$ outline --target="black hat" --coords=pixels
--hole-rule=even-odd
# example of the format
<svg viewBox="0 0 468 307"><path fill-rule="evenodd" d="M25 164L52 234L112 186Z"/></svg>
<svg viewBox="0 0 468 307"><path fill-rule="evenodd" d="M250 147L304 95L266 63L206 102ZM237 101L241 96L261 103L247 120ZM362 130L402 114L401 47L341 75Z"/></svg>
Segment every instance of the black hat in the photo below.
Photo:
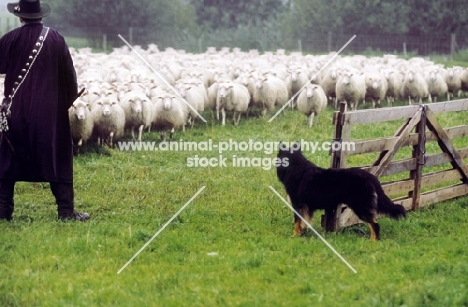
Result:
<svg viewBox="0 0 468 307"><path fill-rule="evenodd" d="M49 15L51 11L51 7L45 3L41 4L39 0L20 0L19 2L13 3L8 3L7 6L8 11L16 16L21 17L27 19L39 19Z"/></svg>

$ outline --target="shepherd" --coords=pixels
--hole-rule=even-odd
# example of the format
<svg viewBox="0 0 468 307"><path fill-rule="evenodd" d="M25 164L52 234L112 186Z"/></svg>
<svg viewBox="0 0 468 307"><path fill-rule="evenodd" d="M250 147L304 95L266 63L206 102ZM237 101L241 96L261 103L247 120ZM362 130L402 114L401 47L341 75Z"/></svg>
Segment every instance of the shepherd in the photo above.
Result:
<svg viewBox="0 0 468 307"><path fill-rule="evenodd" d="M14 187L16 182L49 182L52 193L55 197L58 208L58 219L63 220L88 220L89 214L76 212L74 205L73 169L73 148L68 113L68 109L77 97L77 80L72 58L63 36L53 29L43 26L42 19L50 14L51 10L50 6L37 0L20 0L19 2L6 4L8 11L20 19L21 26L5 34L0 40L0 74L5 74L4 91L5 98L2 103L0 139L0 219L11 220L14 209Z"/></svg>

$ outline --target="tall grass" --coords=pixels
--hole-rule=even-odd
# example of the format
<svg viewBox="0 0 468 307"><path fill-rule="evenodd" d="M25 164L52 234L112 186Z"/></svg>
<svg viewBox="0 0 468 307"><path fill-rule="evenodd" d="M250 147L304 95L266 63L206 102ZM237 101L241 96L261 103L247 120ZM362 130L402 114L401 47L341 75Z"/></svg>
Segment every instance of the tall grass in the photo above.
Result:
<svg viewBox="0 0 468 307"><path fill-rule="evenodd" d="M187 167L187 159L198 155L202 157L220 157L216 151L124 151L87 145L76 157L74 163L77 209L91 213L91 219L86 223L57 221L55 204L47 183L16 183L15 221L0 223L0 306L299 306L312 305L337 306L468 306L468 254L465 244L468 233L468 198L464 197L438 204L413 212L403 222L380 218L382 241L370 242L368 228L364 224L346 228L336 233L326 233L319 227L320 213L314 219L314 226L358 272L353 274L323 243L310 233L300 238L292 238L292 213L267 186L271 186L284 195L284 189L278 181L274 168L266 170L261 167L232 167L233 157L274 158L276 153L231 150L221 153L228 163L226 167ZM330 141L333 135L331 120L333 111L329 109L321 115L313 128L307 128L305 116L289 110L269 124L266 119L254 117L244 118L236 128L230 123L223 127L214 121L211 112L202 113L209 122L176 134L175 139L200 142L212 139L214 143L232 140L239 142L251 140L266 141ZM117 271L203 186L207 187L186 209L118 275ZM391 123L386 126L358 126L352 135L361 138L392 134L400 123ZM449 113L438 116L442 122L452 125L466 124L466 114ZM326 151L304 154L321 166L328 167L331 159ZM156 132L144 134L145 141L156 141L159 137ZM466 147L467 138L456 141L456 147ZM361 165L367 161L356 158L350 165Z"/></svg>

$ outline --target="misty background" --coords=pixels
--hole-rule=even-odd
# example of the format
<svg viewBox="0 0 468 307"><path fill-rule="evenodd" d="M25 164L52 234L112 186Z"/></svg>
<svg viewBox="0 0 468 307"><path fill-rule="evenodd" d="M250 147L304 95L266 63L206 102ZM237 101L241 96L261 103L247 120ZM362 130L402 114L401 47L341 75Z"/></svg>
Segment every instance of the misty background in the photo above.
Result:
<svg viewBox="0 0 468 307"><path fill-rule="evenodd" d="M289 52L296 51L315 54L336 51L353 36L358 35L346 52L351 53L379 52L388 53L399 53L406 52L421 55L434 54L447 54L466 49L468 45L468 8L465 0L400 0L390 1L368 0L164 0L92 0L50 0L46 2L52 6L52 14L45 19L44 23L57 29L73 43L69 38L80 38L81 45L106 50L124 45L118 37L119 33L132 43L146 48L149 44L156 44L161 51L167 48L183 49L189 52L204 52L209 47L236 47L242 50L256 49L262 52L284 49ZM12 14L2 13L0 22L2 34L17 24L6 18L16 18ZM6 4L11 1L0 0L0 12L6 12Z"/></svg>

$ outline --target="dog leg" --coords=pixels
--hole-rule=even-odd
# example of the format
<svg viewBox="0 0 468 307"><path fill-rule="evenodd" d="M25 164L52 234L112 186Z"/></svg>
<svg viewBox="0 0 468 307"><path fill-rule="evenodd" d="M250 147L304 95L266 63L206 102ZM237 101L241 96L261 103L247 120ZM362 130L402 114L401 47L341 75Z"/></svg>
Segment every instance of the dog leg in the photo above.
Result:
<svg viewBox="0 0 468 307"><path fill-rule="evenodd" d="M295 218L294 231L293 237L297 237L301 236L302 232L301 227L301 222L300 218Z"/></svg>
<svg viewBox="0 0 468 307"><path fill-rule="evenodd" d="M295 237L300 236L307 230L307 225L300 217L295 214L294 215L294 232L293 236ZM312 220L314 212L310 212L308 208L308 207L305 206L297 211L305 221L310 224Z"/></svg>
<svg viewBox="0 0 468 307"><path fill-rule="evenodd" d="M368 223L371 233L371 239L374 241L380 240L380 226L374 218L373 221L373 222Z"/></svg>
<svg viewBox="0 0 468 307"><path fill-rule="evenodd" d="M302 216L307 222L310 226L312 223L312 221L314 212L309 210L308 207L304 207L303 211L302 212ZM305 232L307 229L307 224L303 221L301 221L301 228L302 232Z"/></svg>
<svg viewBox="0 0 468 307"><path fill-rule="evenodd" d="M301 236L303 232L303 228L302 226L303 222L301 218L297 215L294 212L294 232L293 236L296 237ZM303 208L301 208L296 210L302 217L304 217L304 213L305 209Z"/></svg>

